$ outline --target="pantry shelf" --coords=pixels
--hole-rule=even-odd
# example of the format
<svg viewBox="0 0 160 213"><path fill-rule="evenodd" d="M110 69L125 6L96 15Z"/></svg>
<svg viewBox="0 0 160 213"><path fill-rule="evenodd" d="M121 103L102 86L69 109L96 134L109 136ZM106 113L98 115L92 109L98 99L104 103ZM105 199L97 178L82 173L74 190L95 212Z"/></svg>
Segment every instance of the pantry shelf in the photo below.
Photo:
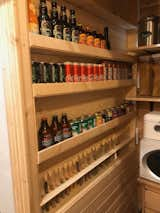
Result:
<svg viewBox="0 0 160 213"><path fill-rule="evenodd" d="M143 55L156 53L160 53L160 44L155 44L148 46L144 46L138 47L134 49L129 49L128 52L135 53L138 55Z"/></svg>
<svg viewBox="0 0 160 213"><path fill-rule="evenodd" d="M38 162L36 163L40 164L48 160L65 152L74 148L79 145L84 143L89 140L106 132L120 125L134 117L135 117L135 112L131 112L126 115L119 117L106 123L96 127L78 135L61 142L50 147L45 149L38 152Z"/></svg>
<svg viewBox="0 0 160 213"><path fill-rule="evenodd" d="M119 88L121 88L133 86L135 85L135 81L133 80L109 80L105 81L89 82L87 82L65 83L47 83L37 84L33 84L32 89L33 87L33 96L37 98L43 97L54 96L71 94L95 91L105 90L109 90Z"/></svg>
<svg viewBox="0 0 160 213"><path fill-rule="evenodd" d="M131 138L127 137L122 143L116 146L116 148L115 148L109 152L105 154L101 157L92 163L88 166L73 177L68 180L64 183L62 184L58 187L46 195L45 196L42 200L40 204L41 208L43 206L52 199L60 193L76 182L82 177L91 171L96 167L106 160L107 159L113 155L118 151L120 150L127 145L132 141L134 140L134 137Z"/></svg>
<svg viewBox="0 0 160 213"><path fill-rule="evenodd" d="M68 55L66 56L75 57L85 57L99 59L109 60L113 60L131 62L135 62L135 57L129 56L126 51L111 51L104 49L92 47L86 45L74 43L75 42L70 42L59 39L57 39L41 35L30 33L29 36L29 40L30 46L32 53L40 54L59 55L62 57Z"/></svg>
<svg viewBox="0 0 160 213"><path fill-rule="evenodd" d="M137 97L128 97L125 99L129 101L144 102L160 102L160 97L145 96L141 96Z"/></svg>

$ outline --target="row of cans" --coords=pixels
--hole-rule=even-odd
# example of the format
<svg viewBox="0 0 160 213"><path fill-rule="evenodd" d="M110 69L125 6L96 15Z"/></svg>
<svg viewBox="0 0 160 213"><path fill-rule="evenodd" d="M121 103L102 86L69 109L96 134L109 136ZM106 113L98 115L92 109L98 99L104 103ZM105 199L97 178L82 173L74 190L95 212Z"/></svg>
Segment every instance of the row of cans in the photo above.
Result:
<svg viewBox="0 0 160 213"><path fill-rule="evenodd" d="M105 68L106 80L123 80L132 79L132 65L128 63L116 62L112 62L106 61L103 63Z"/></svg>
<svg viewBox="0 0 160 213"><path fill-rule="evenodd" d="M130 112L134 110L134 106L132 102L125 102L119 106L105 109L100 112L96 112L96 113L80 117L80 118L75 119L71 121L70 122L71 127L72 131L72 135L75 136L81 133L100 125L118 117Z"/></svg>
<svg viewBox="0 0 160 213"><path fill-rule="evenodd" d="M105 62L101 64L81 63L75 63L69 62L53 64L55 63L34 62L33 60L32 65L32 82L35 83L47 83L68 82L83 82L92 81L113 80L128 79L132 78L131 70L129 65L123 64Z"/></svg>

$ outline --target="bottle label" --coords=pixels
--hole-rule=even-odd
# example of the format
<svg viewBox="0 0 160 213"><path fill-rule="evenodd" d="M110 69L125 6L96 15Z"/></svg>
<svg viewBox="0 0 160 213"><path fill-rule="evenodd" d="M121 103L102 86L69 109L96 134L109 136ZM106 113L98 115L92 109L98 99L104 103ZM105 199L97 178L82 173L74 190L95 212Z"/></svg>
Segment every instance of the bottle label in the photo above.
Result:
<svg viewBox="0 0 160 213"><path fill-rule="evenodd" d="M62 37L62 26L60 25L55 25L53 31L53 37L58 39L62 39L63 35Z"/></svg>
<svg viewBox="0 0 160 213"><path fill-rule="evenodd" d="M79 39L79 31L75 29L72 29L72 41L78 43Z"/></svg>
<svg viewBox="0 0 160 213"><path fill-rule="evenodd" d="M42 35L49 36L51 36L51 31L49 21L45 20L42 20L41 23L40 30Z"/></svg>
<svg viewBox="0 0 160 213"><path fill-rule="evenodd" d="M79 36L79 43L82 44L86 44L86 42L87 38L85 33L81 33Z"/></svg>
<svg viewBox="0 0 160 213"><path fill-rule="evenodd" d="M61 141L62 141L62 135L61 131L58 131L56 135L55 134L54 139L55 143L57 143Z"/></svg>
<svg viewBox="0 0 160 213"><path fill-rule="evenodd" d="M71 133L70 128L63 128L63 138L66 139L71 137Z"/></svg>
<svg viewBox="0 0 160 213"><path fill-rule="evenodd" d="M44 134L42 141L42 145L43 147L47 147L51 146L53 142L52 139L51 135L50 134L46 134L45 136Z"/></svg>
<svg viewBox="0 0 160 213"><path fill-rule="evenodd" d="M64 27L63 32L63 39L67 41L71 41L71 33L70 28L66 27Z"/></svg>

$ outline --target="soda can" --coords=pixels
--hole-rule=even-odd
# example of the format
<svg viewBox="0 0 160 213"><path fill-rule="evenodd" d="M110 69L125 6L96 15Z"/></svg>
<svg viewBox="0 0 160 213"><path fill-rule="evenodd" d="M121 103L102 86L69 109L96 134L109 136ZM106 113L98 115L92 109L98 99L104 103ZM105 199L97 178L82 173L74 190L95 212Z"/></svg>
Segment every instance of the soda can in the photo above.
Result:
<svg viewBox="0 0 160 213"><path fill-rule="evenodd" d="M32 83L39 83L39 63L37 62L32 61Z"/></svg>
<svg viewBox="0 0 160 213"><path fill-rule="evenodd" d="M58 65L59 73L59 82L65 82L65 77L66 79L65 74L65 68L64 64L60 63L56 64Z"/></svg>
<svg viewBox="0 0 160 213"><path fill-rule="evenodd" d="M82 132L81 123L79 120L74 120L70 122L71 127L72 131L72 135L75 136L81 133Z"/></svg>
<svg viewBox="0 0 160 213"><path fill-rule="evenodd" d="M88 80L87 75L87 68L86 64L82 63L81 62L80 67L81 81L84 82L86 82Z"/></svg>
<svg viewBox="0 0 160 213"><path fill-rule="evenodd" d="M88 123L88 119L87 116L85 116L81 117L81 119L82 131L85 132L89 129Z"/></svg>
<svg viewBox="0 0 160 213"><path fill-rule="evenodd" d="M113 80L117 80L117 68L115 62L113 65Z"/></svg>
<svg viewBox="0 0 160 213"><path fill-rule="evenodd" d="M40 62L39 65L39 83L44 83L44 62Z"/></svg>
<svg viewBox="0 0 160 213"><path fill-rule="evenodd" d="M94 81L98 81L99 79L98 80L99 75L99 71L98 64L94 64L93 67L93 73Z"/></svg>
<svg viewBox="0 0 160 213"><path fill-rule="evenodd" d="M64 63L65 67L65 82L73 82L73 64L70 62L66 62Z"/></svg>
<svg viewBox="0 0 160 213"><path fill-rule="evenodd" d="M93 77L93 65L91 64L87 64L87 71L88 81L93 81L94 80Z"/></svg>
<svg viewBox="0 0 160 213"><path fill-rule="evenodd" d="M112 64L110 63L108 63L108 80L113 80L113 71Z"/></svg>
<svg viewBox="0 0 160 213"><path fill-rule="evenodd" d="M99 80L104 80L104 68L102 64L99 64Z"/></svg>
<svg viewBox="0 0 160 213"><path fill-rule="evenodd" d="M80 82L81 80L80 69L80 65L77 63L73 63L73 76L74 82Z"/></svg>

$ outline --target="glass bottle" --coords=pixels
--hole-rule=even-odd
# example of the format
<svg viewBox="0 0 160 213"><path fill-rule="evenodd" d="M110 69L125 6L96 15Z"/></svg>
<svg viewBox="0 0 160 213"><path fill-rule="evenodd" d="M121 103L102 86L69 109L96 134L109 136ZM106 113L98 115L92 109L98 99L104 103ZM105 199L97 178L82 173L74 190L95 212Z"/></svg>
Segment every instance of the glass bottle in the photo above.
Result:
<svg viewBox="0 0 160 213"><path fill-rule="evenodd" d="M63 140L62 135L62 130L61 125L58 120L58 116L56 115L54 115L52 119L51 129L55 144L56 143L58 143Z"/></svg>
<svg viewBox="0 0 160 213"><path fill-rule="evenodd" d="M70 27L68 23L66 12L66 7L65 6L61 6L60 21L62 25L63 29L63 39L67 41L71 41L71 32Z"/></svg>
<svg viewBox="0 0 160 213"><path fill-rule="evenodd" d="M53 140L50 127L49 126L47 120L47 118L42 118L41 122L41 126L38 133L39 146L39 150L46 148L52 145L53 144Z"/></svg>
<svg viewBox="0 0 160 213"><path fill-rule="evenodd" d="M70 10L69 25L70 23L71 33L71 41L74 42L78 43L79 39L79 30L77 26L76 17L75 10Z"/></svg>
<svg viewBox="0 0 160 213"><path fill-rule="evenodd" d="M65 114L66 113L62 114L61 122L62 128L63 139L66 139L71 137L72 135L71 127L69 122L68 121L67 115Z"/></svg>
<svg viewBox="0 0 160 213"><path fill-rule="evenodd" d="M62 39L63 35L62 37L62 24L61 26L60 21L58 15L57 2L56 0L52 0L52 4L51 17L52 33L52 35L53 37L58 39Z"/></svg>
<svg viewBox="0 0 160 213"><path fill-rule="evenodd" d="M39 31L41 35L49 36L50 38L51 34L51 23L50 19L48 15L47 5L46 4L46 0L42 0L40 1L39 14Z"/></svg>

